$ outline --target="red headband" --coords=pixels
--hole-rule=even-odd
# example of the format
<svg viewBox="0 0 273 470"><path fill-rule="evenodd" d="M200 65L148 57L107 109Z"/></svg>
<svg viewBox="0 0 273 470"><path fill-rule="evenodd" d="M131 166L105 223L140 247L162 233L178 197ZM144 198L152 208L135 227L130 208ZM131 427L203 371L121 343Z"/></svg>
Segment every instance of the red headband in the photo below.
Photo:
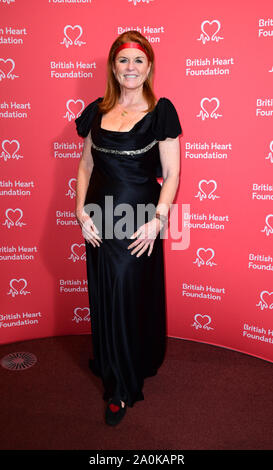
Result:
<svg viewBox="0 0 273 470"><path fill-rule="evenodd" d="M126 42L128 43L124 43L117 48L115 52L114 57L118 54L119 51L125 48L136 48L142 50L146 55L148 59L149 59L147 51L138 43L136 42Z"/></svg>

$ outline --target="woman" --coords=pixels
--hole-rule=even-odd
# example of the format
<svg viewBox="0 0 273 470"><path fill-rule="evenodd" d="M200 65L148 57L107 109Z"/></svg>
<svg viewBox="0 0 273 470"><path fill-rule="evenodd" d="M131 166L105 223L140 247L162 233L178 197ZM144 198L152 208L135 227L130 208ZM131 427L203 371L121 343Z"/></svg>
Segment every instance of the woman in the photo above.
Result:
<svg viewBox="0 0 273 470"><path fill-rule="evenodd" d="M164 359L166 342L165 298L163 244L161 234L178 187L180 166L179 135L182 131L175 108L167 98L160 98L157 102L152 87L154 68L154 54L150 43L138 31L126 31L115 40L110 50L108 60L108 77L105 95L90 103L75 121L78 134L85 138L83 151L78 170L76 192L76 215L85 239L87 262L87 273L94 359L89 361L89 366L94 374L102 378L104 389L103 399L107 401L105 416L106 424L115 425L124 417L127 407L133 407L134 403L144 399L142 388L146 377L154 376ZM125 219L122 210L125 204L133 210L129 214L130 233L122 237L121 222ZM143 217L143 207L148 204L154 210ZM163 176L162 188L155 178ZM136 214L139 209L142 217L141 222ZM109 211L109 199L112 212Z"/></svg>

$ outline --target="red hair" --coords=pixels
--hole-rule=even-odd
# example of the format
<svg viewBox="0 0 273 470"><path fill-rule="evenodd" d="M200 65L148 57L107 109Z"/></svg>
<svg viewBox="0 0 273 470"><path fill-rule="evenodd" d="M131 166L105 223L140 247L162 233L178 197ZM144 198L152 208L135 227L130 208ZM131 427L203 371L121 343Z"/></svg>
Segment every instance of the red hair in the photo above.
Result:
<svg viewBox="0 0 273 470"><path fill-rule="evenodd" d="M153 90L154 64L154 52L149 42L142 34L135 30L130 30L119 35L112 45L109 52L107 64L107 81L106 88L103 100L98 104L101 112L105 113L111 110L115 105L120 95L120 86L114 75L112 68L114 63L117 49L123 44L129 42L137 42L145 50L149 62L151 66L149 74L146 80L143 84L143 92L148 104L147 113L153 110L156 104L157 100Z"/></svg>

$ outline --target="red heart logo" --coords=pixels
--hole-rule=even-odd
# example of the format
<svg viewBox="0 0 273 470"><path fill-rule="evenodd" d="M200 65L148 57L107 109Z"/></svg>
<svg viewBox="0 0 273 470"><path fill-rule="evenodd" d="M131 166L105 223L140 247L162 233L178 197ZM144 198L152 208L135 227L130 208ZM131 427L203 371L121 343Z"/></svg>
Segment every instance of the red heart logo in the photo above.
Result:
<svg viewBox="0 0 273 470"><path fill-rule="evenodd" d="M109 405L110 410L115 413L115 412L119 411L120 407L119 406L112 403Z"/></svg>

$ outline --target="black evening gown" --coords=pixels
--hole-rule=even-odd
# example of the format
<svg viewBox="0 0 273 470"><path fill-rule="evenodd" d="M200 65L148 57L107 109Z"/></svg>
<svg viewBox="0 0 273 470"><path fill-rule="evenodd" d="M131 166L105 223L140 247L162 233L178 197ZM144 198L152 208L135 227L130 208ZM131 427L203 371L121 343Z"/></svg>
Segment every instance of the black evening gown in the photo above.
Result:
<svg viewBox="0 0 273 470"><path fill-rule="evenodd" d="M103 400L113 397L125 400L131 408L135 402L145 399L142 390L145 378L155 376L164 359L166 348L166 315L163 246L163 240L158 233L152 252L148 257L148 249L139 257L126 248L137 239L121 238L122 228L110 237L104 237L106 232L124 217L124 213L115 214L115 206L124 203L129 204L133 209L131 236L143 223L148 222L154 216L154 212L145 214L145 219L137 224L136 209L138 204L153 204L155 208L160 197L161 186L156 178L162 176L158 142L170 137L176 138L182 131L177 113L171 101L166 98L160 98L154 110L145 115L129 132L111 131L101 128L101 113L97 105L103 98L98 98L87 106L75 121L78 134L85 138L91 129L92 147L92 155L94 164L85 200L86 211L92 218L99 231L102 242L99 247L85 241L87 274L93 350L93 358L89 360L89 367L96 376L101 377L104 388ZM101 227L96 220L96 213L89 204L98 204L102 211ZM110 197L111 204L106 206L106 196Z"/></svg>

